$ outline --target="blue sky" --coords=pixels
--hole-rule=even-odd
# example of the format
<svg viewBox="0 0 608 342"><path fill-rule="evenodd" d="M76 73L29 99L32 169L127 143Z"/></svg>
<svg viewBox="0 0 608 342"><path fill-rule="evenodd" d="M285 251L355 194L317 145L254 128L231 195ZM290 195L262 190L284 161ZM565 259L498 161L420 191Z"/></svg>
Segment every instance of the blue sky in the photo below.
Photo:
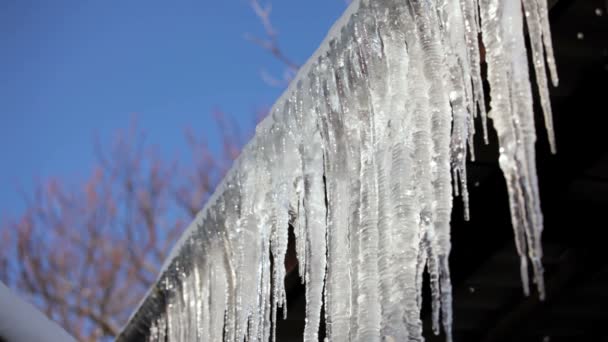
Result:
<svg viewBox="0 0 608 342"><path fill-rule="evenodd" d="M1 0L0 5L0 116L0 218L17 214L23 205L17 188L31 189L36 180L54 176L70 180L82 179L94 164L93 142L98 135L102 143L108 143L115 131L128 126L132 113L137 113L138 126L146 132L147 141L161 148L162 154L185 155L184 129L189 126L211 144L217 146L218 136L211 114L217 107L247 125L256 109L271 105L282 91L263 82L260 73L262 69L280 77L284 69L268 53L244 39L245 34L263 35L262 26L245 0L182 0L168 1L146 0ZM329 28L346 7L344 0L273 0L272 18L284 51L298 63L303 64L320 43Z"/></svg>

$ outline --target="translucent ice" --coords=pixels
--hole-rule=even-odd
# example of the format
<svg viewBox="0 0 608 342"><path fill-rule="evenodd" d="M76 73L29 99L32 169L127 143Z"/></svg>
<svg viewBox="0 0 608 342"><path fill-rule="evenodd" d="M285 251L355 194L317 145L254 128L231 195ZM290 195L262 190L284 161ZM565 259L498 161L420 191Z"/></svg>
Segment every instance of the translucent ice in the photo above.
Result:
<svg viewBox="0 0 608 342"><path fill-rule="evenodd" d="M421 304L423 270L430 272L433 328L437 334L442 328L450 341L452 325L451 286L448 259L450 251L450 222L453 195L460 195L465 203L465 215L468 220L467 157L473 158L474 118L480 113L484 137L487 142L487 116L497 133L500 146L499 163L507 182L512 220L524 288L528 292L528 264L532 267L539 294L544 296L540 241L542 222L535 166L535 131L528 57L525 45L524 24L528 27L532 61L551 146L555 149L546 72L548 66L553 84L557 83L545 0L359 0L353 2L269 113L257 129L256 134L168 258L159 279L132 318L121 338L131 329L140 329L150 341L245 341L266 341L273 339L278 309L286 307L284 263L290 226L293 230L299 271L306 286L306 314L305 341L317 341L322 320L326 321L326 335L329 341L422 341ZM481 64L486 63L489 92L484 92Z"/></svg>

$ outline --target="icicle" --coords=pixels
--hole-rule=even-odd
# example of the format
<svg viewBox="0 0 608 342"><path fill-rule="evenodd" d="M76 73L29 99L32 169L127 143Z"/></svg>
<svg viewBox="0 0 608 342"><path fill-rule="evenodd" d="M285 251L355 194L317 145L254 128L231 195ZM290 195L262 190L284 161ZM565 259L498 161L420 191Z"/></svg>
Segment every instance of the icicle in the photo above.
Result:
<svg viewBox="0 0 608 342"><path fill-rule="evenodd" d="M536 139L534 131L534 122L532 108L532 100L524 41L522 15L519 4L494 0L490 0L488 5L481 7L482 31L488 65L488 78L491 89L492 118L499 137L500 151L499 163L507 181L513 228L518 252L522 258L522 279L524 286L524 293L528 292L527 268L526 253L531 259L535 276L535 281L541 297L545 297L542 276L540 235L542 231L542 219L536 178L534 144Z"/></svg>
<svg viewBox="0 0 608 342"><path fill-rule="evenodd" d="M326 62L334 68L329 71L332 75L323 86L326 115L320 118L322 125L322 134L326 142L324 166L326 172L327 216L327 249L328 253L327 266L327 278L325 288L325 295L327 336L328 340L343 341L349 340L350 333L349 322L351 315L350 302L351 290L350 249L348 225L350 192L349 187L348 153L347 149L349 145L348 136L343 118L349 115L345 110L349 106L344 102L347 90L345 83L345 69L340 52L340 47L334 42L330 47L333 53L328 53L330 60Z"/></svg>
<svg viewBox="0 0 608 342"><path fill-rule="evenodd" d="M466 26L458 0L439 0L440 18L443 23L441 33L449 76L446 86L452 113L452 132L450 152L450 158L453 175L454 191L455 196L461 195L463 203L465 220L469 220L469 202L466 172L466 166L468 147L472 156L473 154L474 118L478 104L483 98L479 99L478 88L481 85L471 82L479 77L479 70L471 67L468 58L467 41L465 33ZM487 130L484 126L484 135ZM483 106L483 112L485 112L485 106ZM476 52L479 47L475 46Z"/></svg>
<svg viewBox="0 0 608 342"><path fill-rule="evenodd" d="M546 4L540 5L546 0L524 0L523 3L528 30L530 37L532 52L532 59L541 102L541 106L544 114L545 125L552 153L556 153L556 148L551 107L546 72L546 65L543 50L543 45L546 49L547 57L547 61L551 61L550 67L551 75L554 81L554 86L558 83L555 67L552 58L553 53L550 38L544 37L548 32L544 32L547 19L546 16Z"/></svg>
<svg viewBox="0 0 608 342"><path fill-rule="evenodd" d="M524 15L530 37L533 64L551 146L555 148L545 68L549 69L553 83L558 84L548 24L546 0L526 0L520 1L494 0L355 0L265 119L228 174L168 257L158 280L118 340L122 342L133 329L144 329L148 341L274 341L279 308L286 314L285 264L289 227L293 227L298 268L306 288L305 342L318 341L320 324L324 318L328 341L423 341L421 311L425 268L430 277L433 331L452 339L452 294L449 265L452 196L461 195L468 220L467 154L473 159L474 118L481 113L484 141L488 142L485 95L480 65L487 63L490 117L499 139L499 165L504 173L524 292L529 293L528 264L532 269L541 299L544 295L541 237L543 223L536 176L534 144L536 140L530 79L524 37Z"/></svg>
<svg viewBox="0 0 608 342"><path fill-rule="evenodd" d="M422 329L419 315L422 304L422 287L423 273L428 257L428 236L427 232L432 219L431 215L432 197L432 177L430 171L432 142L430 133L431 127L431 117L428 105L428 93L429 89L428 80L423 73L422 63L424 56L424 51L419 41L416 27L409 27L407 31L407 44L410 57L408 72L408 88L406 94L410 94L409 104L412 117L412 128L405 127L406 132L411 131L412 140L409 147L412 151L413 167L412 179L415 180L414 188L406 190L414 192L414 226L407 226L403 229L415 230L416 252L416 263L415 268L409 269L406 275L409 280L414 279L414 283L410 282L404 285L415 290L416 296L416 305L410 301L406 309L409 332L409 341L422 341Z"/></svg>
<svg viewBox="0 0 608 342"><path fill-rule="evenodd" d="M369 15L360 22L356 22L353 31L355 40L350 55L353 79L352 86L353 95L358 109L358 117L354 119L359 121L360 166L359 175L360 182L359 197L359 221L360 227L357 236L359 248L357 257L358 271L355 278L358 286L357 302L357 309L354 313L358 321L354 338L366 341L379 341L381 320L380 291L378 260L379 247L378 242L378 196L376 146L378 138L376 134L377 117L379 113L375 112L371 80L375 76L372 71L374 54L378 53L378 48L374 48L371 28L373 17ZM361 15L369 14L369 7L362 5Z"/></svg>
<svg viewBox="0 0 608 342"><path fill-rule="evenodd" d="M468 109L475 117L478 109L481 114L483 133L483 137L486 144L488 143L487 114L484 95L484 91L481 70L480 42L479 40L480 28L479 19L478 0L460 0L460 5L464 23L464 34L468 60L461 67L469 69L469 74L474 105ZM467 72L464 75L466 83L470 81L467 78ZM448 19L456 15L450 15L448 11Z"/></svg>
<svg viewBox="0 0 608 342"><path fill-rule="evenodd" d="M305 273L306 289L306 322L304 334L304 341L317 341L319 328L321 320L321 311L326 268L326 211L325 200L323 150L324 146L319 129L318 121L319 111L318 103L311 103L306 114L310 119L304 120L303 133L310 139L303 145L303 168L302 172L305 186L304 193L304 205L307 237L306 246L306 255L307 261ZM313 96L307 97L306 101L320 100L321 93L318 79L312 78L310 88Z"/></svg>

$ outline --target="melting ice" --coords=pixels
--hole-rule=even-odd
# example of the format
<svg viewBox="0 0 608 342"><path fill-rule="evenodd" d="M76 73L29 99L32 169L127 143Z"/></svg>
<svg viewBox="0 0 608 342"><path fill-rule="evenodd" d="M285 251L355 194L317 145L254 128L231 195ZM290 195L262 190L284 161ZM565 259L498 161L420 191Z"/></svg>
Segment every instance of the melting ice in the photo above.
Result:
<svg viewBox="0 0 608 342"><path fill-rule="evenodd" d="M420 315L423 272L429 271L432 300L433 329L451 340L452 302L448 256L450 252L450 220L453 196L460 195L467 206L466 160L473 155L474 118L479 114L487 141L487 122L496 130L500 144L499 163L507 182L512 220L524 288L528 292L528 264L532 270L540 295L544 297L541 243L542 222L535 166L535 133L528 55L524 41L524 22L530 39L532 61L551 147L555 149L546 67L553 85L557 85L546 0L355 0L276 104L214 194L176 246L156 284L131 320L147 319L149 341L266 341L273 339L278 309L286 305L284 261L290 226L294 232L300 273L306 285L306 314L305 341L317 341L320 322L325 319L328 341L423 341ZM489 94L484 93L481 65L486 62Z"/></svg>

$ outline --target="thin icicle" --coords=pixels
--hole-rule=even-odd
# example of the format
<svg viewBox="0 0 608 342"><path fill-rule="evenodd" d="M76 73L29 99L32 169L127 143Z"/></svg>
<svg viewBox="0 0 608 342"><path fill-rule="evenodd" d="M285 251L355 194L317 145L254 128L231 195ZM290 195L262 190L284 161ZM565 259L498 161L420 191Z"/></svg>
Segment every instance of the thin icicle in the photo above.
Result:
<svg viewBox="0 0 608 342"><path fill-rule="evenodd" d="M464 21L464 32L468 59L462 67L469 68L470 81L472 88L473 98L475 105L469 110L475 117L478 109L481 115L484 141L488 144L487 114L481 70L480 41L479 36L481 31L478 0L459 0ZM465 82L469 82L465 75Z"/></svg>
<svg viewBox="0 0 608 342"><path fill-rule="evenodd" d="M554 154L556 151L556 147L552 115L546 71L546 66L543 47L546 47L544 35L544 20L546 20L546 4L543 12L538 0L523 0L523 4L528 31L530 36L532 59L534 67L536 79L537 80L541 106L544 114L545 125L551 150ZM551 60L553 54L550 39L549 37L549 46L547 49L547 60ZM553 74L555 67L553 64L550 69ZM554 83L557 84L557 77Z"/></svg>

